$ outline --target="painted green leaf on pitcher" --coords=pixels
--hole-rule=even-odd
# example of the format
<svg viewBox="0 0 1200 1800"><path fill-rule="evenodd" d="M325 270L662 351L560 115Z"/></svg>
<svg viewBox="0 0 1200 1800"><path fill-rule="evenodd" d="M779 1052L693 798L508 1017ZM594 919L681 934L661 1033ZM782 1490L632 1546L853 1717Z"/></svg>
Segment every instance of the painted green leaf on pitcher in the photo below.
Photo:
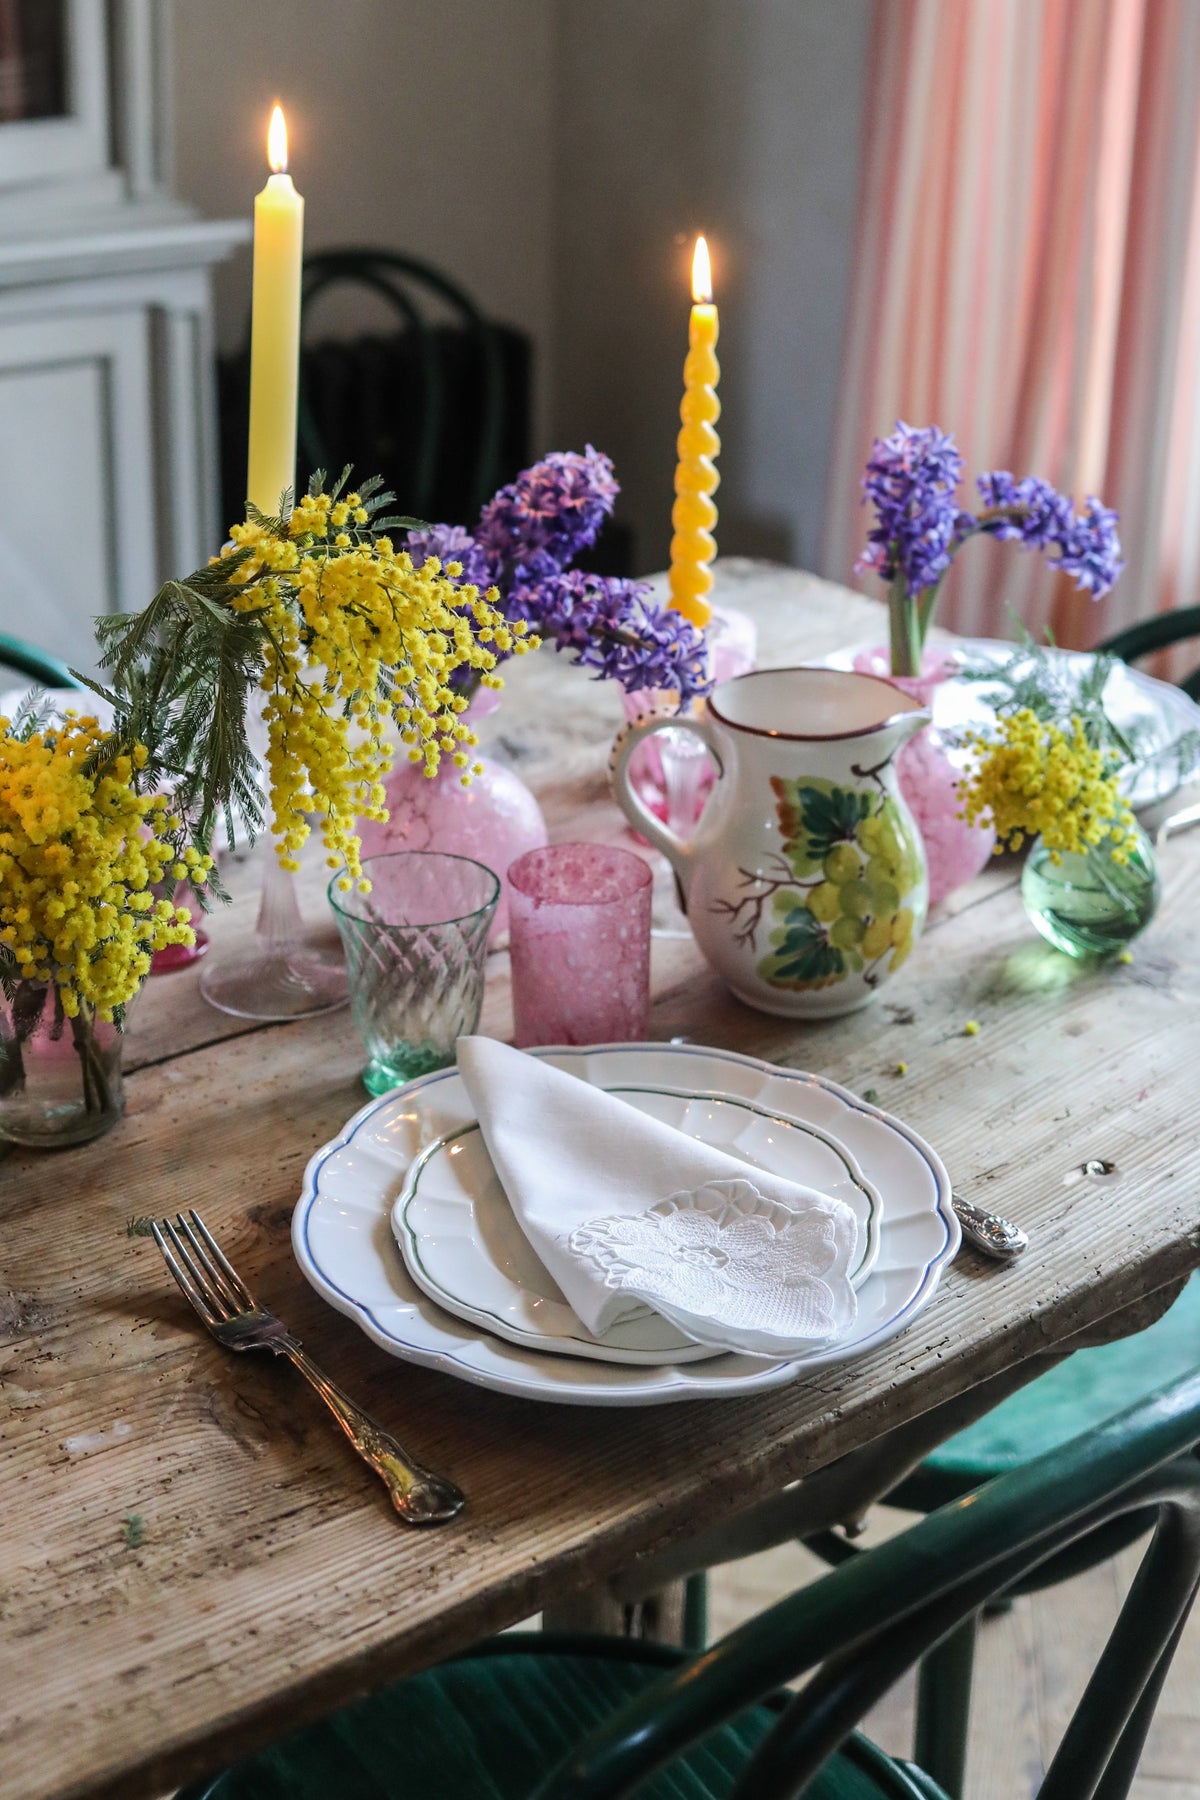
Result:
<svg viewBox="0 0 1200 1800"><path fill-rule="evenodd" d="M829 853L836 845L853 841L860 823L872 810L873 796L869 792L841 786L815 777L798 781L771 777L771 785L775 794L784 854L797 876L804 877L817 873Z"/></svg>
<svg viewBox="0 0 1200 1800"><path fill-rule="evenodd" d="M776 949L759 963L759 973L774 986L802 989L826 987L843 978L848 966L862 968L862 957L852 950L848 954L832 943L828 928L818 920L795 891L785 891L774 896L773 911L782 917L782 923L770 933L770 942Z"/></svg>

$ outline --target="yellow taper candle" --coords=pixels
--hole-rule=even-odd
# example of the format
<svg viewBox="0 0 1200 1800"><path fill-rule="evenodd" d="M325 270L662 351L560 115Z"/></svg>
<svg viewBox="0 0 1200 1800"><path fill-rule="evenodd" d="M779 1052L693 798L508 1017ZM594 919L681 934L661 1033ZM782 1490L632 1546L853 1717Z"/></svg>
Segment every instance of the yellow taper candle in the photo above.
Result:
<svg viewBox="0 0 1200 1800"><path fill-rule="evenodd" d="M720 479L714 463L721 446L715 423L721 412L716 390L720 371L715 351L719 326L717 308L713 303L709 254L704 236L696 241L692 278L693 297L680 417L672 524L670 579L671 605L700 627L707 625L713 610L705 597L714 583L710 564L717 551L713 531L719 514L712 498Z"/></svg>
<svg viewBox="0 0 1200 1800"><path fill-rule="evenodd" d="M268 134L268 160L272 172L263 190L255 198L248 475L248 500L270 516L278 512L282 491L294 488L295 476L304 202L287 171L287 130L282 108L275 105Z"/></svg>

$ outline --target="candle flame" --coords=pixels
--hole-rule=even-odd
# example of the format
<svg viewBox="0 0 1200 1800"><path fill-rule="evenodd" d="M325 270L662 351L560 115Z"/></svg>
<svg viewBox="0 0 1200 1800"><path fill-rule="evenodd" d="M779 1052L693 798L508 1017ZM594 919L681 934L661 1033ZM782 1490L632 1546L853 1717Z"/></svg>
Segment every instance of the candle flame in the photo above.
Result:
<svg viewBox="0 0 1200 1800"><path fill-rule="evenodd" d="M692 271L692 294L694 303L712 302L712 282L709 252L705 237L701 234L696 241Z"/></svg>
<svg viewBox="0 0 1200 1800"><path fill-rule="evenodd" d="M281 106L276 103L272 113L268 133L268 162L273 173L281 173L287 170L288 162L288 146L286 120Z"/></svg>

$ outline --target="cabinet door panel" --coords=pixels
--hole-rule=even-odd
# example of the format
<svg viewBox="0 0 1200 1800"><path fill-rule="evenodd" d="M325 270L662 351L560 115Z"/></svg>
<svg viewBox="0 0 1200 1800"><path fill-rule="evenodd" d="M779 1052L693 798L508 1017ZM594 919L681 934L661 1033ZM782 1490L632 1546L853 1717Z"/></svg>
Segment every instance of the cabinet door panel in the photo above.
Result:
<svg viewBox="0 0 1200 1800"><path fill-rule="evenodd" d="M0 629L11 631L87 670L95 669L94 614L144 607L156 586L155 510L146 314L140 310L108 315L59 316L39 321L0 322Z"/></svg>

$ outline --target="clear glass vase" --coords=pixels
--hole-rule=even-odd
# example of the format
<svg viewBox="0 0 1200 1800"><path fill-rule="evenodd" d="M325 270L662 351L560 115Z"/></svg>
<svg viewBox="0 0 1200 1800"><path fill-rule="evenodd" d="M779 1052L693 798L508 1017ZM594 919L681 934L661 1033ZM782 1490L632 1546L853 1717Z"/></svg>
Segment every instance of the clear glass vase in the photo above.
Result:
<svg viewBox="0 0 1200 1800"><path fill-rule="evenodd" d="M0 1139L28 1147L53 1148L80 1144L111 1129L124 1110L121 1058L123 1038L116 1026L99 1021L85 1009L74 1020L65 1016L54 992L41 982L18 981L11 996L0 996Z"/></svg>
<svg viewBox="0 0 1200 1800"><path fill-rule="evenodd" d="M1120 951L1148 925L1157 908L1160 892L1157 862L1153 846L1143 830L1134 824L1119 848L1128 855L1120 862L1113 858L1118 846L1112 835L1081 853L1061 853L1058 862L1039 837L1031 847L1022 876L1022 897L1027 913L1042 936L1059 949L1076 958L1112 955Z"/></svg>

